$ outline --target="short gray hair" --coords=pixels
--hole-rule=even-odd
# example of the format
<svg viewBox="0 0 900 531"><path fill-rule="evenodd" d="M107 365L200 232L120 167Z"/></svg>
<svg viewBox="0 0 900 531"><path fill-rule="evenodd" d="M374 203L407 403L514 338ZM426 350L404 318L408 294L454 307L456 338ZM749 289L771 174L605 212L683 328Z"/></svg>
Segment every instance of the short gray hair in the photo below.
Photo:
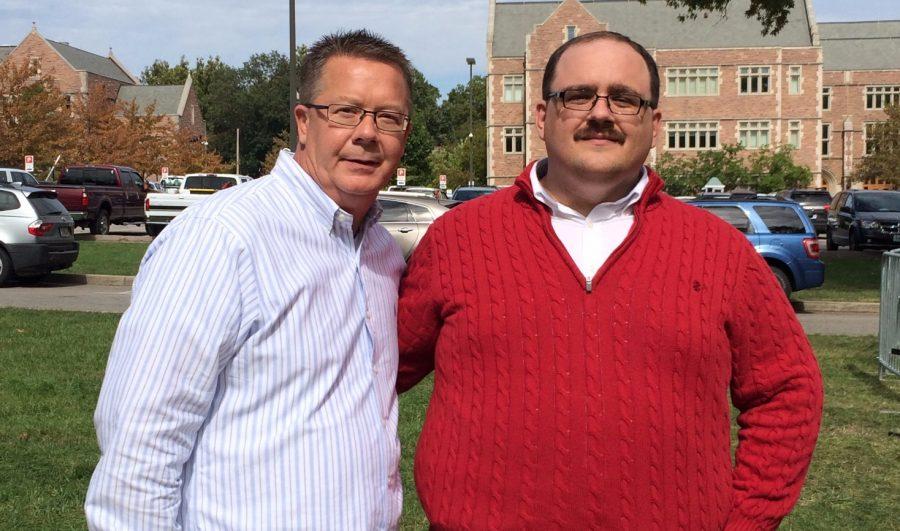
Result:
<svg viewBox="0 0 900 531"><path fill-rule="evenodd" d="M311 46L303 59L299 73L300 77L298 91L300 104L309 103L317 94L319 81L327 61L333 57L342 56L367 59L397 67L401 72L408 90L407 102L412 112L412 65L401 49L380 36L364 29L363 30L341 31L324 36Z"/></svg>

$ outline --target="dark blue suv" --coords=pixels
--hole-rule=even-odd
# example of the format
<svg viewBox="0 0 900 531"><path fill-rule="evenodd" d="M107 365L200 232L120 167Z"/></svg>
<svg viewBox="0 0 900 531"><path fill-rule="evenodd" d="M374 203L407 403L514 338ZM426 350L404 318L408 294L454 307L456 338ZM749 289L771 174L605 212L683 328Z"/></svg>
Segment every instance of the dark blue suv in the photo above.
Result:
<svg viewBox="0 0 900 531"><path fill-rule="evenodd" d="M821 286L824 281L825 264L819 259L820 251L816 232L809 218L798 203L770 198L744 199L705 198L701 197L687 202L711 212L727 222L744 234L766 261L788 297L791 292Z"/></svg>

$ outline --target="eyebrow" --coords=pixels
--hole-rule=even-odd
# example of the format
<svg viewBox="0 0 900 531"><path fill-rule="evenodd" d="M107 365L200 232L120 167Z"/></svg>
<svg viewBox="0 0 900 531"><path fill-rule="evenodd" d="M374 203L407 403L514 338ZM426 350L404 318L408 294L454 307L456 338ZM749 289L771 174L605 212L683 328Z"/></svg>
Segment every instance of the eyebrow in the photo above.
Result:
<svg viewBox="0 0 900 531"><path fill-rule="evenodd" d="M618 83L613 83L607 87L607 94L628 95L632 95L640 98L644 100L649 100L649 98L644 97L640 92L626 85ZM582 85L572 85L560 90L560 92L565 91L586 90L598 93L597 86L584 84Z"/></svg>

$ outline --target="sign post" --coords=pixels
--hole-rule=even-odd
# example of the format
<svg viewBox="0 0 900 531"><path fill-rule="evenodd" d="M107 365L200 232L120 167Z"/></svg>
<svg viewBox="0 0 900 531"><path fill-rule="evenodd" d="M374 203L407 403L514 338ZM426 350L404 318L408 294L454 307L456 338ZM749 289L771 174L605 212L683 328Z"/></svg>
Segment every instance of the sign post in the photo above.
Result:
<svg viewBox="0 0 900 531"><path fill-rule="evenodd" d="M406 186L406 168L398 167L396 171L396 181L398 186Z"/></svg>
<svg viewBox="0 0 900 531"><path fill-rule="evenodd" d="M169 174L169 169L166 165L161 168L161 179L165 179L168 178Z"/></svg>
<svg viewBox="0 0 900 531"><path fill-rule="evenodd" d="M26 155L25 158L25 171L31 172L34 171L34 156L32 155Z"/></svg>
<svg viewBox="0 0 900 531"><path fill-rule="evenodd" d="M445 174L441 174L440 176L439 174L439 187L442 191L447 189L447 177Z"/></svg>

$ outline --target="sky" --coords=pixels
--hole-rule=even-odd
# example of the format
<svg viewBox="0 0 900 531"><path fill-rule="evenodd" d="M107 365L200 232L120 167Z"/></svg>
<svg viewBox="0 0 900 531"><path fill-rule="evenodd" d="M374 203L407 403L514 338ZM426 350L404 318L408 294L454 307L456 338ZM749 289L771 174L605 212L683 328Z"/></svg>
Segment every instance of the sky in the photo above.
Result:
<svg viewBox="0 0 900 531"><path fill-rule="evenodd" d="M163 59L174 65L184 55L192 64L197 57L218 56L228 64L239 66L253 54L277 50L287 55L289 48L289 0L283 0L39 0L0 0L0 45L16 45L28 34L34 22L44 37L104 56L111 48L115 56L136 76L156 59ZM475 57L474 75L485 74L488 0L319 0L296 0L298 43L309 44L322 35L341 29L369 28L403 48L416 67L444 94L457 85L466 83L469 73L466 57ZM900 20L900 0L813 0L816 19L821 22L864 20ZM728 16L744 16L738 10Z"/></svg>

